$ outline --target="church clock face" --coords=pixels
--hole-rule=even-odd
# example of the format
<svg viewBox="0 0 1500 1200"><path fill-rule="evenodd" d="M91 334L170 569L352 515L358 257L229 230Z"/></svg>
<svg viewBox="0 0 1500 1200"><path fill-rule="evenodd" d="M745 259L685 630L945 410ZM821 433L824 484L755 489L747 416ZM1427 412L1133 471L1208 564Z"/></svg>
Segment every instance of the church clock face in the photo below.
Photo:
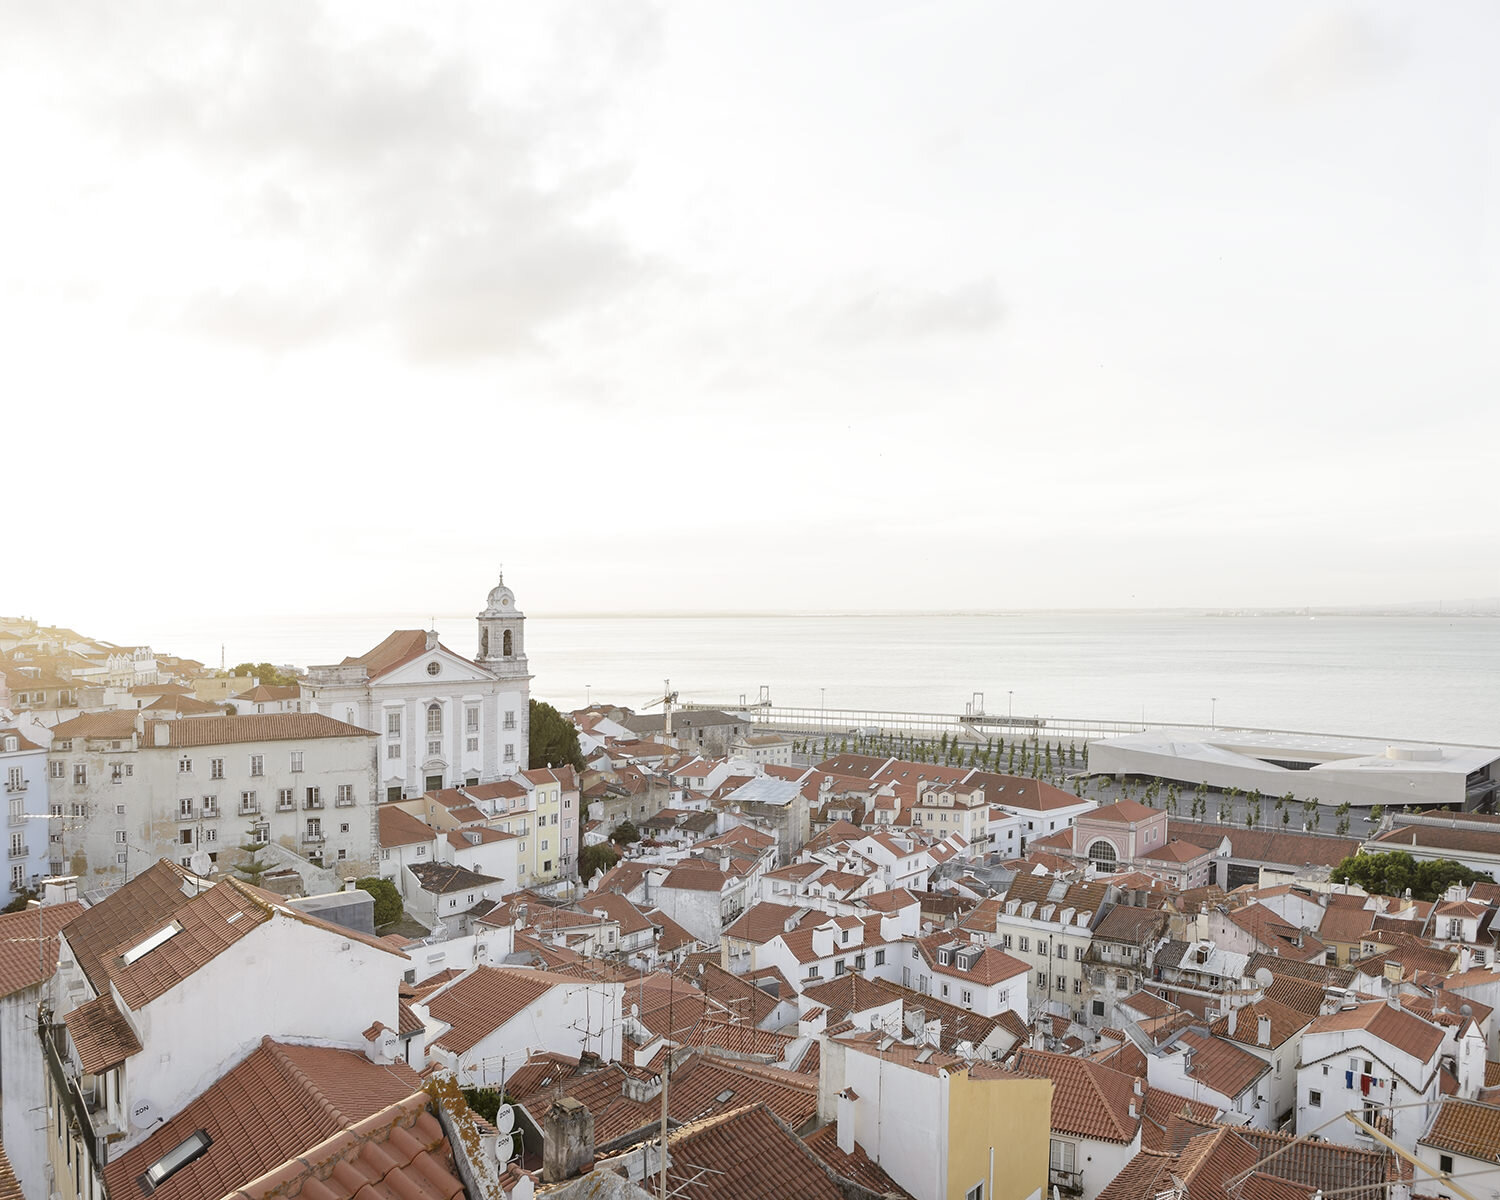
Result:
<svg viewBox="0 0 1500 1200"><path fill-rule="evenodd" d="M427 673L431 676L437 676L440 672L441 668L439 663L436 661L432 661L427 664Z"/></svg>

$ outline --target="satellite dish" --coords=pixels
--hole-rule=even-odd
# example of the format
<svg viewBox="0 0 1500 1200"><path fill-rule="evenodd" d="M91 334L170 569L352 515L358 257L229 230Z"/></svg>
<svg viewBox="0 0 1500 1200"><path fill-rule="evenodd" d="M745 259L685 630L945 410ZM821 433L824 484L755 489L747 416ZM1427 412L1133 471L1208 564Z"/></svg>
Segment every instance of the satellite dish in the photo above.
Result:
<svg viewBox="0 0 1500 1200"><path fill-rule="evenodd" d="M212 869L212 861L206 852L199 850L190 857L189 868L194 874L200 877L207 877Z"/></svg>
<svg viewBox="0 0 1500 1200"><path fill-rule="evenodd" d="M629 1015L633 1018L639 1018L639 1009L638 1004L632 1003L630 1006Z"/></svg>
<svg viewBox="0 0 1500 1200"><path fill-rule="evenodd" d="M1460 1006L1460 1015L1470 1019L1473 1015L1473 1010L1471 1005L1467 1003Z"/></svg>
<svg viewBox="0 0 1500 1200"><path fill-rule="evenodd" d="M134 1103L131 1107L129 1118L131 1126L138 1130L144 1130L156 1122L155 1105L150 1099L142 1098Z"/></svg>
<svg viewBox="0 0 1500 1200"><path fill-rule="evenodd" d="M1255 973L1255 983L1262 989L1268 988L1274 983L1274 976L1270 970L1265 967L1260 967Z"/></svg>
<svg viewBox="0 0 1500 1200"><path fill-rule="evenodd" d="M514 1110L512 1106L502 1104L497 1110L495 1125L499 1134L503 1137L509 1134L513 1131L515 1123Z"/></svg>

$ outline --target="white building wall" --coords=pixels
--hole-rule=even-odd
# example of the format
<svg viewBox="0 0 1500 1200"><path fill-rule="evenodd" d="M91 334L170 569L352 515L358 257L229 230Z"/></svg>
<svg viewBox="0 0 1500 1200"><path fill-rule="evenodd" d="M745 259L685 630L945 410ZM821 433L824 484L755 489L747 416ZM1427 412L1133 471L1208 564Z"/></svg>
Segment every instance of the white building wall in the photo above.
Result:
<svg viewBox="0 0 1500 1200"><path fill-rule="evenodd" d="M408 959L279 913L163 995L132 1013L116 994L116 1005L134 1028L143 1050L128 1060L123 1077L127 1107L149 1098L158 1115L168 1119L256 1048L264 1036L318 1044L363 1048L362 1031L377 1019L392 1029L398 1028L397 991ZM117 1155L146 1135L134 1131L111 1152Z"/></svg>
<svg viewBox="0 0 1500 1200"><path fill-rule="evenodd" d="M44 1200L48 1194L46 1184L47 1149L45 1136L38 1131L40 1110L45 1106L44 1067L36 1025L41 988L35 985L0 999L0 1084L5 1098L0 1107L0 1133L8 1158L28 1200Z"/></svg>

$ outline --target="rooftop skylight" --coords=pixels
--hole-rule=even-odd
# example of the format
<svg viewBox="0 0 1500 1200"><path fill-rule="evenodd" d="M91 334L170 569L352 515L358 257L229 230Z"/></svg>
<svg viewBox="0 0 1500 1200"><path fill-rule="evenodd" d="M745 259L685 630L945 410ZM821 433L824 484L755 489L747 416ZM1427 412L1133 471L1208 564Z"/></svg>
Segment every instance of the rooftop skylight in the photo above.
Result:
<svg viewBox="0 0 1500 1200"><path fill-rule="evenodd" d="M130 965L154 949L163 944L182 930L180 923L174 921L167 926L157 931L124 953L123 958L125 965Z"/></svg>

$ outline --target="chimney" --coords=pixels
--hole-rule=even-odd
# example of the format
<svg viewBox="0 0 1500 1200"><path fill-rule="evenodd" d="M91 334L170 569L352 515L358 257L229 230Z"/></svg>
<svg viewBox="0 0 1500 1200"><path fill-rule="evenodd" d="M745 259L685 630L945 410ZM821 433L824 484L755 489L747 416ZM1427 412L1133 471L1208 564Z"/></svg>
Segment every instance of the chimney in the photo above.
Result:
<svg viewBox="0 0 1500 1200"><path fill-rule="evenodd" d="M345 892L351 892L356 890L357 881L355 877L351 876L343 879L342 890Z"/></svg>
<svg viewBox="0 0 1500 1200"><path fill-rule="evenodd" d="M1257 1044L1263 1047L1270 1047L1271 1021L1268 1016L1259 1016L1257 1023Z"/></svg>
<svg viewBox="0 0 1500 1200"><path fill-rule="evenodd" d="M165 721L155 721L153 725L153 745L159 748L169 746L171 732L169 724Z"/></svg>
<svg viewBox="0 0 1500 1200"><path fill-rule="evenodd" d="M1227 1017L1227 1031L1230 1036L1235 1035L1237 1028L1237 1016L1238 1010L1235 1008L1231 1008Z"/></svg>
<svg viewBox="0 0 1500 1200"><path fill-rule="evenodd" d="M543 1120L543 1180L549 1183L561 1182L593 1167L594 1156L594 1118L586 1106L572 1097L564 1097L554 1103Z"/></svg>
<svg viewBox="0 0 1500 1200"><path fill-rule="evenodd" d="M840 1150L847 1155L853 1155L855 1148L855 1108L858 1097L856 1092L851 1088L846 1088L837 1094L837 1143Z"/></svg>

